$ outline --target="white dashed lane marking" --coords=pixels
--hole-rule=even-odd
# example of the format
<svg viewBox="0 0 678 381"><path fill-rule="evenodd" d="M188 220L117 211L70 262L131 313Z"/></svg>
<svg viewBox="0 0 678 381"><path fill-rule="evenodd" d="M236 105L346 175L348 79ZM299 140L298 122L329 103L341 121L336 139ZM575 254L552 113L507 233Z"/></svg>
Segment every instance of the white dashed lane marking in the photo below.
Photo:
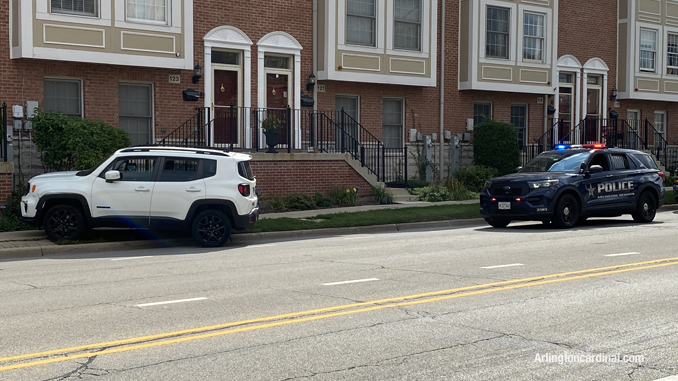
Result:
<svg viewBox="0 0 678 381"><path fill-rule="evenodd" d="M619 256L636 255L640 254L640 252L626 252L628 253L624 253L610 254L604 256L612 257Z"/></svg>
<svg viewBox="0 0 678 381"><path fill-rule="evenodd" d="M480 267L483 269L489 269L502 268L509 267L522 266L524 265L520 263L516 263L514 264L498 265L494 266Z"/></svg>
<svg viewBox="0 0 678 381"><path fill-rule="evenodd" d="M363 282L376 281L380 279L376 278L369 278L367 279L352 280L346 281L337 282L327 283L323 283L323 285L328 286L339 285L343 284L358 283Z"/></svg>
<svg viewBox="0 0 678 381"><path fill-rule="evenodd" d="M205 297L200 297L196 298L186 299L159 302L140 304L134 306L139 307L143 307L159 305L169 304L187 302L203 300L204 300L208 299Z"/></svg>

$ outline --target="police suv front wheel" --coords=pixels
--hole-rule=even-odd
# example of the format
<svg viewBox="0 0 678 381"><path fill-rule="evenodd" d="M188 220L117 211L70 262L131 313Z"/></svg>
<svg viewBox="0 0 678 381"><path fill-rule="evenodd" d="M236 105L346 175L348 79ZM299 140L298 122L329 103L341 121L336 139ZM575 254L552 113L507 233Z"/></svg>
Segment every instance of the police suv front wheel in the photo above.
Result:
<svg viewBox="0 0 678 381"><path fill-rule="evenodd" d="M579 219L580 213L579 205L574 196L567 194L559 198L552 220L553 224L559 228L570 228L576 225Z"/></svg>
<svg viewBox="0 0 678 381"><path fill-rule="evenodd" d="M636 209L632 215L635 222L646 223L652 222L656 214L657 202L655 197L650 191L645 191L640 195Z"/></svg>

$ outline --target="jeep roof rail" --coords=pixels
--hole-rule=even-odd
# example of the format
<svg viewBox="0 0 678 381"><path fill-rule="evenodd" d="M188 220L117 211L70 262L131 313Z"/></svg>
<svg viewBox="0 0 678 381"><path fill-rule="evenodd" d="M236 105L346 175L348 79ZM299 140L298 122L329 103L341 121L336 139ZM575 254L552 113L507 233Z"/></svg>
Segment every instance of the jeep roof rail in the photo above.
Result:
<svg viewBox="0 0 678 381"><path fill-rule="evenodd" d="M214 148L210 147L192 147L184 146L180 147L176 146L144 145L141 145L121 149L118 151L122 153L135 152L167 151L188 152L202 154L215 155L222 155L227 157L231 157L234 153L227 149Z"/></svg>

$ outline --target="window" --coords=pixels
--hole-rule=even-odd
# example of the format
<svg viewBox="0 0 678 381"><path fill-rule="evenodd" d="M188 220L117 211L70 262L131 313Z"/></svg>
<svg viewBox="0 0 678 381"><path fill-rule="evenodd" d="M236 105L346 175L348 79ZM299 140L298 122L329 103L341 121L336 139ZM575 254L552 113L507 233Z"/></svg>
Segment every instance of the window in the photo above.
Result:
<svg viewBox="0 0 678 381"><path fill-rule="evenodd" d="M290 61L289 57L271 56L265 56L264 61L264 67L269 68L286 69L290 69Z"/></svg>
<svg viewBox="0 0 678 381"><path fill-rule="evenodd" d="M167 21L167 5L166 0L126 0L126 12L128 20L152 22L165 24Z"/></svg>
<svg viewBox="0 0 678 381"><path fill-rule="evenodd" d="M353 44L371 46L375 46L376 36L376 7L375 0L347 0L346 43Z"/></svg>
<svg viewBox="0 0 678 381"><path fill-rule="evenodd" d="M159 181L175 182L192 181L200 178L198 173L199 165L199 159L179 158L173 158L167 157L165 161L162 172L160 176Z"/></svg>
<svg viewBox="0 0 678 381"><path fill-rule="evenodd" d="M232 65L240 65L240 57L239 53L233 52L229 52L214 50L212 50L211 59L211 63L225 64Z"/></svg>
<svg viewBox="0 0 678 381"><path fill-rule="evenodd" d="M115 160L109 170L115 170L120 171L121 176L119 181L151 181L152 176L155 165L156 158L142 157L124 157ZM103 172L100 176L101 177L105 176Z"/></svg>
<svg viewBox="0 0 678 381"><path fill-rule="evenodd" d="M655 71L656 54L657 36L657 31L655 30L641 29L640 44L640 71L653 72Z"/></svg>
<svg viewBox="0 0 678 381"><path fill-rule="evenodd" d="M119 84L119 126L130 135L132 145L137 145L150 144L152 138L151 134L152 118L152 90L151 85L143 84Z"/></svg>
<svg viewBox="0 0 678 381"><path fill-rule="evenodd" d="M50 0L51 10L52 13L61 13L81 15L90 16L98 16L98 0Z"/></svg>
<svg viewBox="0 0 678 381"><path fill-rule="evenodd" d="M492 107L491 103L487 102L475 102L474 105L474 112L473 117L474 121L474 125L477 125L492 117Z"/></svg>
<svg viewBox="0 0 678 381"><path fill-rule="evenodd" d="M656 163L653 158L649 155L647 154L637 153L633 153L632 156L639 161L640 168L657 169L658 167Z"/></svg>
<svg viewBox="0 0 678 381"><path fill-rule="evenodd" d="M403 108L403 99L383 99L382 118L382 131L383 143L385 148L403 148Z"/></svg>
<svg viewBox="0 0 678 381"><path fill-rule="evenodd" d="M668 33L667 38L667 74L672 75L678 75L678 34Z"/></svg>
<svg viewBox="0 0 678 381"><path fill-rule="evenodd" d="M509 59L509 14L510 10L507 8L502 8L487 6L486 25L486 57L491 58L498 58Z"/></svg>
<svg viewBox="0 0 678 381"><path fill-rule="evenodd" d="M353 96L337 95L335 98L335 108L338 114L343 109L350 117L357 121L359 120L358 109L358 96ZM336 119L339 120L339 118Z"/></svg>
<svg viewBox="0 0 678 381"><path fill-rule="evenodd" d="M75 116L82 116L81 83L79 80L58 79L44 79L44 105L45 111L53 111L58 113Z"/></svg>
<svg viewBox="0 0 678 381"><path fill-rule="evenodd" d="M654 116L654 121L653 125L656 132L655 141L655 145L657 145L663 140L665 135L666 115L665 111L655 111Z"/></svg>
<svg viewBox="0 0 678 381"><path fill-rule="evenodd" d="M523 48L523 59L528 60L543 61L544 39L544 15L529 13L524 13Z"/></svg>
<svg viewBox="0 0 678 381"><path fill-rule="evenodd" d="M518 141L520 149L522 150L525 144L525 137L527 122L527 105L511 105L511 122L516 128L518 132Z"/></svg>
<svg viewBox="0 0 678 381"><path fill-rule="evenodd" d="M394 49L398 49L420 51L421 49L420 37L421 33L421 0L395 0L394 17Z"/></svg>
<svg viewBox="0 0 678 381"><path fill-rule="evenodd" d="M623 154L613 154L612 153L611 158L613 170L625 170L630 168L629 165L627 155L622 153Z"/></svg>

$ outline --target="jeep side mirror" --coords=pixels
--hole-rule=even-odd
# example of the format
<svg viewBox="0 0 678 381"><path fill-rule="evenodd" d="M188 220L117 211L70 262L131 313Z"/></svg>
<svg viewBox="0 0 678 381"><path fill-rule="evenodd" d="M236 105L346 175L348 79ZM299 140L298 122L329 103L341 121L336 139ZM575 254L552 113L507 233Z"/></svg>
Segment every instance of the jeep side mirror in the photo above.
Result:
<svg viewBox="0 0 678 381"><path fill-rule="evenodd" d="M592 173L599 173L603 171L603 170L602 166L598 165L593 165L589 168L589 172Z"/></svg>
<svg viewBox="0 0 678 381"><path fill-rule="evenodd" d="M107 171L104 176L107 183L108 182L113 182L113 181L121 179L121 175L120 171L116 170L109 170L111 171Z"/></svg>

